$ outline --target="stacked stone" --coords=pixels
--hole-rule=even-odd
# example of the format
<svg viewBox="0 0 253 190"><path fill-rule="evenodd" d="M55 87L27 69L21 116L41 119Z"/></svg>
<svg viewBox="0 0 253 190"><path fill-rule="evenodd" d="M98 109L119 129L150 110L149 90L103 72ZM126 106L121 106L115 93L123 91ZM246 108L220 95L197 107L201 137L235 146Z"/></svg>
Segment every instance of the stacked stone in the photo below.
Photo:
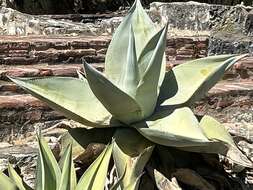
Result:
<svg viewBox="0 0 253 190"><path fill-rule="evenodd" d="M95 39L84 37L79 38L55 37L53 38L41 36L37 36L35 37L25 37L21 38L17 37L3 37L0 41L0 64L7 65L20 65L18 64L26 65L46 63L52 64L57 63L80 63L80 58L83 57L89 62L93 63L97 63L104 62L105 52L105 47L106 49L110 40L109 38L95 38Z"/></svg>
<svg viewBox="0 0 253 190"><path fill-rule="evenodd" d="M53 121L64 118L63 116L57 112L52 110L45 104L25 92L19 87L9 81L7 76L22 77L34 77L57 76L69 76L76 77L76 70L82 70L82 65L80 59L82 56L90 63L94 65L98 69L103 70L103 61L104 63L106 49L110 41L110 38L87 38L49 37L42 37L38 36L34 37L12 37L4 36L0 42L0 61L1 65L0 72L0 113L1 132L0 139L8 137L13 128L15 134L19 131L21 126L25 124L38 122ZM25 125L24 131L35 130L31 126L27 127L29 125ZM10 127L8 125L15 126L17 127Z"/></svg>
<svg viewBox="0 0 253 190"><path fill-rule="evenodd" d="M201 37L203 38L197 37L184 37L186 38L180 37L176 37L178 38L172 37L174 38L169 38L167 42L166 55L167 53L167 60L181 60L194 59L198 58L205 57L207 56L208 38L206 37Z"/></svg>

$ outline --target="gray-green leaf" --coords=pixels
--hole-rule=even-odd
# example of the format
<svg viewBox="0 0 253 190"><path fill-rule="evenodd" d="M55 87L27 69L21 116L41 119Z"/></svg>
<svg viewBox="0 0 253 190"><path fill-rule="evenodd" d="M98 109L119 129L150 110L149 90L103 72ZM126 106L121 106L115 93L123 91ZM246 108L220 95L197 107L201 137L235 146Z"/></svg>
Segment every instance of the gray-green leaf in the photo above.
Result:
<svg viewBox="0 0 253 190"><path fill-rule="evenodd" d="M108 146L105 149L99 156L90 166L82 176L76 188L76 190L104 190L105 182L110 159L112 151L112 145Z"/></svg>
<svg viewBox="0 0 253 190"><path fill-rule="evenodd" d="M151 141L161 145L169 146L182 147L194 146L199 145L203 145L208 142L209 142L202 131L203 130L199 127L199 123L197 119L194 115L190 108L184 107L178 109L169 111L164 115L158 112L145 121L140 122L138 123L132 124L142 135Z"/></svg>
<svg viewBox="0 0 253 190"><path fill-rule="evenodd" d="M95 95L109 112L116 118L122 122L127 123L127 124L142 119L142 111L140 107L136 101L130 96L121 90L107 79L102 74L87 63L84 60L84 66L86 74L87 79L89 83L91 89Z"/></svg>
<svg viewBox="0 0 253 190"><path fill-rule="evenodd" d="M134 190L138 189L141 176L142 176L143 170L151 155L153 150L154 146L151 142L146 139L133 129L129 129L125 128L126 129L118 129L114 136L113 149L113 156L115 165L117 170L118 176L124 176L122 180L120 181L120 185L121 189Z"/></svg>
<svg viewBox="0 0 253 190"><path fill-rule="evenodd" d="M103 127L114 126L110 125L111 115L97 99L94 95L89 87L87 80L84 78L83 80L70 77L50 77L48 78L9 78L14 82L22 87L28 91L34 96L40 99L48 104L48 105L64 114L67 117L74 120L86 125L94 127Z"/></svg>
<svg viewBox="0 0 253 190"><path fill-rule="evenodd" d="M175 67L171 71L167 72L163 83L160 91L159 100L159 104L172 106L175 105L182 105L182 106L191 104L203 97L203 96L210 88L216 84L219 79L223 76L224 72L230 68L234 63L245 56L227 55L219 55L217 56L212 56L191 61L185 63Z"/></svg>
<svg viewBox="0 0 253 190"><path fill-rule="evenodd" d="M122 70L127 60L127 53L129 45L129 36L130 34L126 31L130 31L130 27L132 26L135 38L136 50L137 60L140 55L142 50L150 39L156 32L156 28L151 20L147 14L142 7L140 1L136 0L133 5L128 14L121 23L115 32L112 39L107 51L105 63L105 74L107 78L115 84L118 84L121 76Z"/></svg>
<svg viewBox="0 0 253 190"><path fill-rule="evenodd" d="M45 141L42 137L38 137L39 149L39 153L36 171L36 190L42 190L57 189L59 186L61 175L61 171L55 158L52 152Z"/></svg>

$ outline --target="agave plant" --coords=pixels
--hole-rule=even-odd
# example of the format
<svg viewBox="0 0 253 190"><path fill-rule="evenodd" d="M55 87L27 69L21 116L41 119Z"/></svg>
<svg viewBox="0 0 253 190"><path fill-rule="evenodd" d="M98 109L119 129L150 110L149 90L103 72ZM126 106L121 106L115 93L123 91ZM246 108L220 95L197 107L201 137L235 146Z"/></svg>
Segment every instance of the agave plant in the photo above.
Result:
<svg viewBox="0 0 253 190"><path fill-rule="evenodd" d="M167 31L168 26L159 29L150 19L142 7L140 1L136 0L129 12L115 32L106 55L104 74L99 72L83 60L85 73L78 72L79 78L63 77L37 78L10 78L16 83L38 98L46 102L53 108L61 112L67 117L83 124L83 129L69 129L69 133L80 145L85 146L92 142L107 143L114 139L112 150L118 177L122 176L120 183L121 189L138 189L139 184L143 169L148 161L156 144L177 148L187 151L221 154L235 162L246 167L252 167L252 162L239 150L229 134L221 124L210 116L205 116L198 120L190 108L193 103L201 98L223 75L233 64L244 56L232 55L226 55L212 56L187 62L175 67L171 70L166 72L165 52Z"/></svg>
<svg viewBox="0 0 253 190"><path fill-rule="evenodd" d="M112 146L107 146L104 150L85 172L77 184L77 179L73 161L72 158L72 146L70 143L65 150L63 155L58 164L52 152L43 138L38 138L39 146L39 153L37 162L36 175L36 190L81 190L102 189L104 186L107 174L108 164L109 163L112 151ZM32 188L26 184L10 164L9 163L8 170L9 177L4 174L5 173L0 172L0 190L32 190ZM115 183L115 188L117 185Z"/></svg>

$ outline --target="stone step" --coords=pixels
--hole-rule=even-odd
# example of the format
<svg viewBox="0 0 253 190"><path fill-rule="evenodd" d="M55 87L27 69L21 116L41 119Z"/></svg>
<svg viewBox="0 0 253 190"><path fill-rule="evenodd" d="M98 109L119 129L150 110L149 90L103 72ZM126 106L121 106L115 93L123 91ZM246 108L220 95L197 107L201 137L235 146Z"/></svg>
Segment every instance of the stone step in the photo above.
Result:
<svg viewBox="0 0 253 190"><path fill-rule="evenodd" d="M34 36L24 37L2 36L0 43L0 64L7 65L26 65L46 63L50 64L61 63L80 63L80 58L84 57L88 62L93 63L104 62L107 49L110 42L110 36L84 37L66 37L60 36L56 37ZM166 55L168 60L180 60L193 59L207 56L208 37L176 37L174 38L169 38L167 41Z"/></svg>
<svg viewBox="0 0 253 190"><path fill-rule="evenodd" d="M66 37L56 38L33 36L35 37L12 37L4 36L0 41L0 63L6 65L25 65L45 63L80 63L80 58L83 57L89 62L104 62L104 53L111 39L107 37L96 38L86 37L80 38L70 37L72 38Z"/></svg>
<svg viewBox="0 0 253 190"><path fill-rule="evenodd" d="M253 123L253 79L244 80L233 82L226 81L222 81L215 85L208 93L205 98L198 102L194 105L194 109L197 114L202 115L208 114L216 118L223 123L240 123L243 125Z"/></svg>
<svg viewBox="0 0 253 190"><path fill-rule="evenodd" d="M230 110L231 109L236 111L243 112L243 110L248 111L253 108L253 80L246 80L248 81L232 82L222 81L212 88L204 99L196 104L195 109L198 114L213 113L221 116L219 116L221 120L228 117L230 118L228 122L233 119L231 114L227 114L226 109ZM56 112L52 110L44 103L28 94L14 94L10 95L0 95L0 122L16 122L19 120L23 122L28 121L32 123L37 122L43 120L47 120L58 119L62 117L61 114ZM253 110L249 112L253 113ZM253 115L252 113L252 121L253 119Z"/></svg>
<svg viewBox="0 0 253 190"><path fill-rule="evenodd" d="M0 87L1 85L1 80L4 81L8 81L8 77L6 76L19 77L35 77L56 76L70 76L74 77L77 76L77 71L83 71L83 67L82 64L56 64L52 65L46 64L37 64L35 65L28 65L6 66L2 66L0 69ZM104 64L100 63L92 63L92 66L101 71L103 71L104 68Z"/></svg>
<svg viewBox="0 0 253 190"><path fill-rule="evenodd" d="M76 70L82 70L82 66L79 61L79 64L44 64L22 65L2 65L0 68L0 80L8 80L6 75L10 76L19 77L32 77L55 76L76 76ZM238 78L245 79L253 77L253 57L248 57L243 60L242 60L235 64L233 68L230 71L226 72L224 78L227 79L234 78ZM175 66L185 62L185 60L169 60L166 65L168 70ZM104 70L104 63L92 63L93 66L99 70L102 71Z"/></svg>

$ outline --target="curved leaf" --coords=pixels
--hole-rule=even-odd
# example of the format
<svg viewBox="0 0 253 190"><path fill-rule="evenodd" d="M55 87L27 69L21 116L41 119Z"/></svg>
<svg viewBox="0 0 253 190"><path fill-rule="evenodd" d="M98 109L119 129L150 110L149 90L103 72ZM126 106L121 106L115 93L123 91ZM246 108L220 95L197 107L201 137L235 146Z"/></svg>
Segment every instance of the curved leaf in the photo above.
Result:
<svg viewBox="0 0 253 190"><path fill-rule="evenodd" d="M12 179L15 183L19 189L20 190L32 190L32 188L30 188L27 184L23 182L22 178L18 175L14 168L9 164L8 167L8 172L10 179Z"/></svg>
<svg viewBox="0 0 253 190"><path fill-rule="evenodd" d="M34 96L40 99L48 104L48 105L62 113L67 117L88 126L97 127L103 127L114 126L110 123L111 115L97 99L93 94L89 87L87 80L82 80L74 78L68 77L51 77L49 78L9 78L14 82L28 91ZM94 109L89 109L92 107Z"/></svg>
<svg viewBox="0 0 253 190"><path fill-rule="evenodd" d="M3 190L18 190L18 187L15 185L14 180L13 182L10 178L0 171L0 189Z"/></svg>
<svg viewBox="0 0 253 190"><path fill-rule="evenodd" d="M39 149L39 153L36 171L36 190L40 190L57 189L59 186L61 175L61 171L55 158L52 152L45 141L42 137L38 137Z"/></svg>
<svg viewBox="0 0 253 190"><path fill-rule="evenodd" d="M133 129L129 129L126 128L122 129L118 129L114 135L113 150L113 156L114 162L116 166L118 176L123 176L123 178L120 182L121 189L136 190L138 189L141 176L142 176L143 170L151 155L154 147L152 143L143 137L136 131Z"/></svg>
<svg viewBox="0 0 253 190"><path fill-rule="evenodd" d="M138 61L140 65L141 71L141 79L138 86L135 98L140 105L143 111L144 117L150 116L154 111L159 93L160 87L159 81L163 79L165 72L166 61L164 59L164 53L166 45L166 41L168 25L159 32L154 36L152 38L145 47Z"/></svg>
<svg viewBox="0 0 253 190"><path fill-rule="evenodd" d="M214 86L223 75L225 71L229 69L234 63L245 56L227 55L220 55L216 56L212 56L191 61L185 63L175 67L170 71L166 73L166 75L160 91L159 100L159 104L172 106L175 105L182 105L182 106L191 104L203 97L204 94L213 86Z"/></svg>
<svg viewBox="0 0 253 190"><path fill-rule="evenodd" d="M130 26L129 43L127 54L127 61L123 66L122 72L120 76L119 84L119 88L132 97L135 97L136 92L139 81L140 76L139 75L139 71L136 53L135 40L133 30Z"/></svg>
<svg viewBox="0 0 253 190"><path fill-rule="evenodd" d="M86 74L87 79L89 83L91 89L95 95L109 112L119 120L122 122L127 123L127 124L138 120L142 119L142 111L140 107L136 101L130 96L121 90L112 83L106 78L98 71L84 61L84 66Z"/></svg>
<svg viewBox="0 0 253 190"><path fill-rule="evenodd" d="M108 144L110 143L115 131L118 128L94 128L90 129L80 128L70 128L61 138L61 142L62 150L65 150L69 143L72 143L73 149L72 147L73 153L73 157L75 158L77 157L85 151L86 147L90 144L95 142L98 143L104 144ZM61 152L61 155L63 155L63 152Z"/></svg>
<svg viewBox="0 0 253 190"><path fill-rule="evenodd" d="M115 84L119 83L121 73L127 60L127 53L129 45L129 33L125 31L130 31L130 27L132 26L134 32L136 48L136 52L137 58L140 56L141 52L147 43L150 39L156 32L156 28L151 20L147 14L142 7L140 1L136 0L132 6L128 14L124 19L116 30L107 51L105 63L105 74L107 78Z"/></svg>
<svg viewBox="0 0 253 190"><path fill-rule="evenodd" d="M76 190L104 190L105 182L110 159L112 151L112 145L108 146L105 149L99 156L90 166L82 176L76 188Z"/></svg>
<svg viewBox="0 0 253 190"><path fill-rule="evenodd" d="M60 167L62 171L60 184L58 188L58 190L75 190L77 184L77 180L75 171L74 164L72 158L72 144L69 144L59 162Z"/></svg>
<svg viewBox="0 0 253 190"><path fill-rule="evenodd" d="M213 118L209 116L205 116L201 119L200 123L200 127L204 130L203 131L209 140L214 141L218 141L217 146L211 146L207 147L207 151L211 153L217 153L225 156L230 159L234 162L243 166L253 168L253 163L242 152L238 149L231 136L227 131L223 125ZM226 146L226 148L222 149L220 147L224 146L222 147Z"/></svg>
<svg viewBox="0 0 253 190"><path fill-rule="evenodd" d="M159 113L155 114L145 121L133 124L132 125L145 137L151 141L161 145L169 146L182 147L194 146L199 145L203 145L208 142L209 142L203 133L200 127L197 119L194 115L190 108L185 107L173 110L165 116L159 115Z"/></svg>
<svg viewBox="0 0 253 190"><path fill-rule="evenodd" d="M253 162L248 159L246 155L245 155L238 149L229 133L226 130L220 123L213 118L209 116L204 116L201 120L200 122L200 126L203 131L203 132L207 137L209 139L209 143L207 143L203 146L198 146L179 148L186 151L188 151L206 153L211 153L220 154L226 157L236 163L242 166L247 167L253 168Z"/></svg>

